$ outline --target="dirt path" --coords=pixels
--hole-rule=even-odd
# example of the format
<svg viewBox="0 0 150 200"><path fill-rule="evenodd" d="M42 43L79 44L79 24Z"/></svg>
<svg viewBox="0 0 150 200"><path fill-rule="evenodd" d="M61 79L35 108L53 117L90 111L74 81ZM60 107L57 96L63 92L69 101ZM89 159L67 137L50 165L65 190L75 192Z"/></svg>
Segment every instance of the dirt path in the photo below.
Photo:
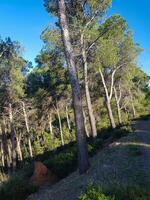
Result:
<svg viewBox="0 0 150 200"><path fill-rule="evenodd" d="M77 200L77 198L85 189L89 184L99 185L112 188L113 187L125 187L130 184L135 184L135 183L141 187L147 187L147 190L150 191L150 120L145 121L141 121L136 123L136 129L135 133L131 134L115 143L112 144L108 147L104 149L95 156L90 160L91 166L89 170L86 174L79 176L78 172L75 172L52 187L44 187L40 189L37 193L30 196L27 200Z"/></svg>
<svg viewBox="0 0 150 200"><path fill-rule="evenodd" d="M150 118L149 120L141 121L139 121L136 125L136 133L138 138L140 142L141 148L141 152L142 150L143 156L141 158L141 164L140 162L141 166L140 164L141 170L142 168L145 175L145 177L144 178L146 183L150 185Z"/></svg>

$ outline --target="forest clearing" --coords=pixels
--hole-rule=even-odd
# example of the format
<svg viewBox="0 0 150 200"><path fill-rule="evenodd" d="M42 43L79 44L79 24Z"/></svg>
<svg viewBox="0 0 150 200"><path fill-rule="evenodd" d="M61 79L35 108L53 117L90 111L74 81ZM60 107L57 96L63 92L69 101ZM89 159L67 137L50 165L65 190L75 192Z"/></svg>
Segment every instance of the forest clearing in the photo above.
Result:
<svg viewBox="0 0 150 200"><path fill-rule="evenodd" d="M113 2L117 5L116 1L106 0L44 0L36 5L41 11L41 19L33 21L26 15L25 26L30 26L31 31L21 34L25 41L30 34L30 45L29 57L24 56L24 48L16 38L10 36L14 29L10 28L10 35L0 38L0 200L132 200L150 200L150 78L148 61L142 59L144 49L137 41L136 32L130 26L132 18L126 9L127 19L117 12L111 13ZM46 12L48 23L46 28L42 28L38 36L42 41L42 45L34 57L35 44L39 42L36 38L32 37L32 23L39 27L43 21ZM5 8L22 9L18 0L14 0L13 4L6 2L0 3L6 13ZM24 9L28 9L35 5L23 0ZM14 12L15 19L14 24L19 20L20 13ZM8 28L4 22L3 29ZM4 32L0 28L0 36ZM35 14L31 12L33 20Z"/></svg>

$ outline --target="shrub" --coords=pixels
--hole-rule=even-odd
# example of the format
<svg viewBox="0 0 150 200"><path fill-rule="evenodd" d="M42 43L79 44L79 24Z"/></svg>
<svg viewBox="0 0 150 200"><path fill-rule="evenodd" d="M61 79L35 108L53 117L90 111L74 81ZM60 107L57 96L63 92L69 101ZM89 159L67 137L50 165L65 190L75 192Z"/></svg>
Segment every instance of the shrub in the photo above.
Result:
<svg viewBox="0 0 150 200"><path fill-rule="evenodd" d="M115 200L114 197L108 196L107 197L104 193L103 195L101 188L97 187L95 187L89 186L84 194L83 194L77 199L80 200Z"/></svg>
<svg viewBox="0 0 150 200"><path fill-rule="evenodd" d="M109 186L106 190L106 188L101 189L100 187L89 186L86 190L84 194L83 194L77 199L80 200L150 200L150 196L145 189L141 187L136 185L131 185L133 186L122 187L118 187L112 186L114 187Z"/></svg>
<svg viewBox="0 0 150 200"><path fill-rule="evenodd" d="M53 142L53 146L49 146L49 145L51 138L46 142L47 150L49 151L45 151L44 147L41 147L39 144L35 142L33 146L34 148L34 153L36 156L36 160L42 162L60 178L60 179L65 177L77 169L77 152L75 142L72 142L62 147L58 147L58 148L52 151L48 150L53 149L54 145L55 147L59 146L59 140L57 139L56 138ZM26 161L19 165L21 169L17 171L17 176L12 176L12 178L6 182L1 185L0 190L0 198L3 197L3 200L22 200L26 198L29 194L34 192L37 189L29 183L29 178L32 175L34 166L34 160L28 159L26 157ZM103 143L104 143L106 139L113 138L118 138L130 132L129 131L130 126L128 127L124 126L119 129L111 130L113 129L103 129L93 141L93 138L88 138L88 152L90 156L94 156L96 152L103 147ZM89 199L87 195L89 195L93 193L94 194L100 193L99 197L96 199L101 200L105 200L112 199L108 196L106 196L99 190L101 189L96 189L92 190L91 188L90 193L86 194L85 193L85 199ZM46 138L49 136L47 133L44 133ZM84 195L81 199L81 200L84 199Z"/></svg>
<svg viewBox="0 0 150 200"><path fill-rule="evenodd" d="M72 147L65 151L53 156L52 158L45 161L44 160L44 164L56 174L59 178L63 178L65 177L72 172L77 168L77 153L74 147Z"/></svg>
<svg viewBox="0 0 150 200"><path fill-rule="evenodd" d="M30 184L29 182L30 181L26 179L22 176L15 176L11 178L6 182L4 183L3 184L0 188L0 198L2 198L2 200L9 200L7 199L15 200L19 200L24 199L29 195L34 192L36 192L37 188Z"/></svg>

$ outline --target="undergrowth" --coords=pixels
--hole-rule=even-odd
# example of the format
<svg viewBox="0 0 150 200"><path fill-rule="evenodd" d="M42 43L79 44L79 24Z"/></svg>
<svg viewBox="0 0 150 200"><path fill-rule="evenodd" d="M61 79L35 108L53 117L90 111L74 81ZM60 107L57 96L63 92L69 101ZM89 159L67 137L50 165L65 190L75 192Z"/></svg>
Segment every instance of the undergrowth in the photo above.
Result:
<svg viewBox="0 0 150 200"><path fill-rule="evenodd" d="M41 161L53 172L57 175L59 179L60 179L64 178L77 169L77 155L76 144L72 143L64 147L61 147L55 150L50 152L46 152L43 154L36 157L35 160ZM26 199L26 197L37 190L29 181L33 171L33 161L28 161L27 159L26 163L23 164L23 168L21 170L17 171L15 175L13 175L5 182L0 186L0 200L22 200ZM93 156L94 155L101 149L102 149L104 144L109 141L110 142L128 134L133 131L132 130L130 126L123 126L113 130L111 129L103 130L99 132L97 137L94 141L92 138L88 138L88 150L89 156Z"/></svg>

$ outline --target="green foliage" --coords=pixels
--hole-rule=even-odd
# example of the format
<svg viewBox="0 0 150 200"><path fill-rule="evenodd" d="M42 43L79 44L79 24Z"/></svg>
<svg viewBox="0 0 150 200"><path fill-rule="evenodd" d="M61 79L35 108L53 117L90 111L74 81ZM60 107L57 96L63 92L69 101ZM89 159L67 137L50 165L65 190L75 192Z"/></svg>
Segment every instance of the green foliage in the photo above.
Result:
<svg viewBox="0 0 150 200"><path fill-rule="evenodd" d="M63 149L59 152L56 150L55 154L48 154L48 157L51 157L47 159L43 159L45 165L54 172L61 178L63 178L77 169L77 152L75 144L72 145L74 146L68 146L68 148L63 150ZM126 135L131 132L131 127L129 126L124 126L122 127L114 130L110 129L111 130L108 129L99 133L97 138L94 140L91 138L88 139L88 152L89 156L94 156L99 150L103 148L103 145L106 139L112 139L121 138L121 137Z"/></svg>
<svg viewBox="0 0 150 200"><path fill-rule="evenodd" d="M103 189L99 187L90 186L86 189L85 193L81 195L78 199L79 200L149 200L150 198L146 190L139 186L131 185L130 185L126 187L119 186L121 187L116 188L115 186L104 187Z"/></svg>
<svg viewBox="0 0 150 200"><path fill-rule="evenodd" d="M55 155L50 159L46 161L44 161L44 164L50 169L57 174L59 178L63 178L65 177L72 172L77 168L77 153L75 148L73 147L65 151L63 151L60 153L56 155Z"/></svg>
<svg viewBox="0 0 150 200"><path fill-rule="evenodd" d="M19 200L24 199L29 195L32 193L36 192L37 188L30 184L29 182L30 181L25 178L26 177L18 176L17 175L11 178L6 182L1 185L3 186L0 186L0 198L1 196L3 200L9 200L7 199L15 200Z"/></svg>
<svg viewBox="0 0 150 200"><path fill-rule="evenodd" d="M97 187L93 188L95 187L89 186L84 194L83 194L77 199L80 200L115 200L115 198L113 197L104 195L101 188Z"/></svg>
<svg viewBox="0 0 150 200"><path fill-rule="evenodd" d="M39 142L40 141L34 141L33 145L34 153L35 155L42 154L44 151L44 147L41 146Z"/></svg>
<svg viewBox="0 0 150 200"><path fill-rule="evenodd" d="M127 135L128 134L133 131L130 126L126 127L127 126L123 127L122 127L118 129L118 128L113 130L112 132L112 136L114 139L118 139L122 137Z"/></svg>
<svg viewBox="0 0 150 200"><path fill-rule="evenodd" d="M56 26L47 28L41 35L44 45L40 53L36 58L37 65L31 72L24 75L23 71L29 63L21 57L21 48L19 43L7 38L4 40L0 40L0 105L1 117L0 122L4 120L6 124L7 140L10 140L8 104L12 102L13 120L16 135L22 134L20 140L21 148L25 162L29 160L29 153L27 139L29 136L26 131L25 123L22 114L22 107L18 107L19 102L23 99L27 102L27 114L33 151L35 158L42 161L61 178L65 177L70 173L77 169L77 152L75 144L65 147L60 148L61 144L58 117L58 110L59 110L62 126L62 130L65 144L75 140L75 132L71 93L71 88L69 82L69 78L64 48L61 35L60 27L57 21ZM122 126L115 129L108 128L110 124L105 103L105 90L98 72L101 70L104 76L104 80L109 93L112 86L116 87L118 93L120 89L122 93L120 103L122 118L124 123L133 117L133 104L135 108L137 116L145 113L149 114L150 110L150 95L149 78L137 65L137 57L142 50L134 41L133 36L125 20L119 15L114 15L109 18L103 23L98 23L111 3L111 0L95 0L79 1L75 1L65 0L67 20L68 18L71 39L76 55L76 68L82 91L84 95L83 67L82 62L81 51L83 47L80 43L81 33L84 35L84 42L88 65L88 79L92 104L97 121L98 137L94 140L88 137L88 152L90 156L95 155L97 151L101 149L106 141L112 141L125 136L132 131L131 126ZM4 199L23 199L35 189L29 183L28 179L33 170L33 166L29 164L26 169L22 169L22 175L13 177L1 186L0 191L0 195ZM136 198L145 198L140 190L132 187L125 190L116 191L115 196L117 200L132 200ZM96 199L101 200L108 200L113 199L113 195L105 195L100 188L94 188L90 187L80 198L80 200ZM58 9L56 0L45 0L45 6L47 11L58 18ZM118 123L118 118L114 95L112 93L112 98L111 105L116 124ZM69 108L69 117L72 131L68 130L65 110L66 104ZM55 137L53 139L49 132L49 122L50 116L52 116L51 123ZM135 148L130 150L133 156L137 156L141 153ZM86 107L86 102L83 95L83 105ZM113 72L115 72L113 79L112 76ZM112 83L114 77L114 85Z"/></svg>
<svg viewBox="0 0 150 200"><path fill-rule="evenodd" d="M24 78L22 74L22 69L25 64L25 60L21 57L20 56L21 47L19 43L15 41L13 41L9 38L4 39L6 40L0 40L0 86L0 97L1 107L6 106L8 106L8 104L13 102L16 101L24 96Z"/></svg>
<svg viewBox="0 0 150 200"><path fill-rule="evenodd" d="M45 132L43 133L44 141L45 141L44 144L44 151L49 151L55 149L60 146L61 146L61 142L59 138L52 138L52 135L51 137L50 133Z"/></svg>
<svg viewBox="0 0 150 200"><path fill-rule="evenodd" d="M42 146L42 149L38 142L33 145L34 149L34 153L36 153L36 160L41 161L51 170L61 179L67 176L71 173L77 169L77 151L75 143L69 144L67 145L69 146L60 147L57 149L53 149L52 144L51 138L47 139L49 133L45 132L43 134L46 141L47 141L46 146L50 144L52 149L49 150L54 150L45 152L44 151ZM1 195L5 196L3 200L16 200L25 199L30 193L34 193L37 189L31 185L29 181L29 179L32 175L34 166L32 162L27 159L25 163L23 163L23 167L21 170L17 171L17 175L12 177L8 181L4 182L0 188L0 197ZM94 141L92 137L88 139L88 150L89 156L94 156L99 150L103 148L103 144L105 144L105 140L115 138L113 139L119 138L125 134L129 133L131 130L130 126L124 126L119 129L114 130L110 129L104 130L99 133L97 139L96 137ZM108 198L106 195L106 197L101 194L96 194L94 195L98 195L94 197L103 198ZM58 145L57 143L57 139L55 139L54 141L53 139L53 144ZM84 196L88 199L90 197L88 196Z"/></svg>

